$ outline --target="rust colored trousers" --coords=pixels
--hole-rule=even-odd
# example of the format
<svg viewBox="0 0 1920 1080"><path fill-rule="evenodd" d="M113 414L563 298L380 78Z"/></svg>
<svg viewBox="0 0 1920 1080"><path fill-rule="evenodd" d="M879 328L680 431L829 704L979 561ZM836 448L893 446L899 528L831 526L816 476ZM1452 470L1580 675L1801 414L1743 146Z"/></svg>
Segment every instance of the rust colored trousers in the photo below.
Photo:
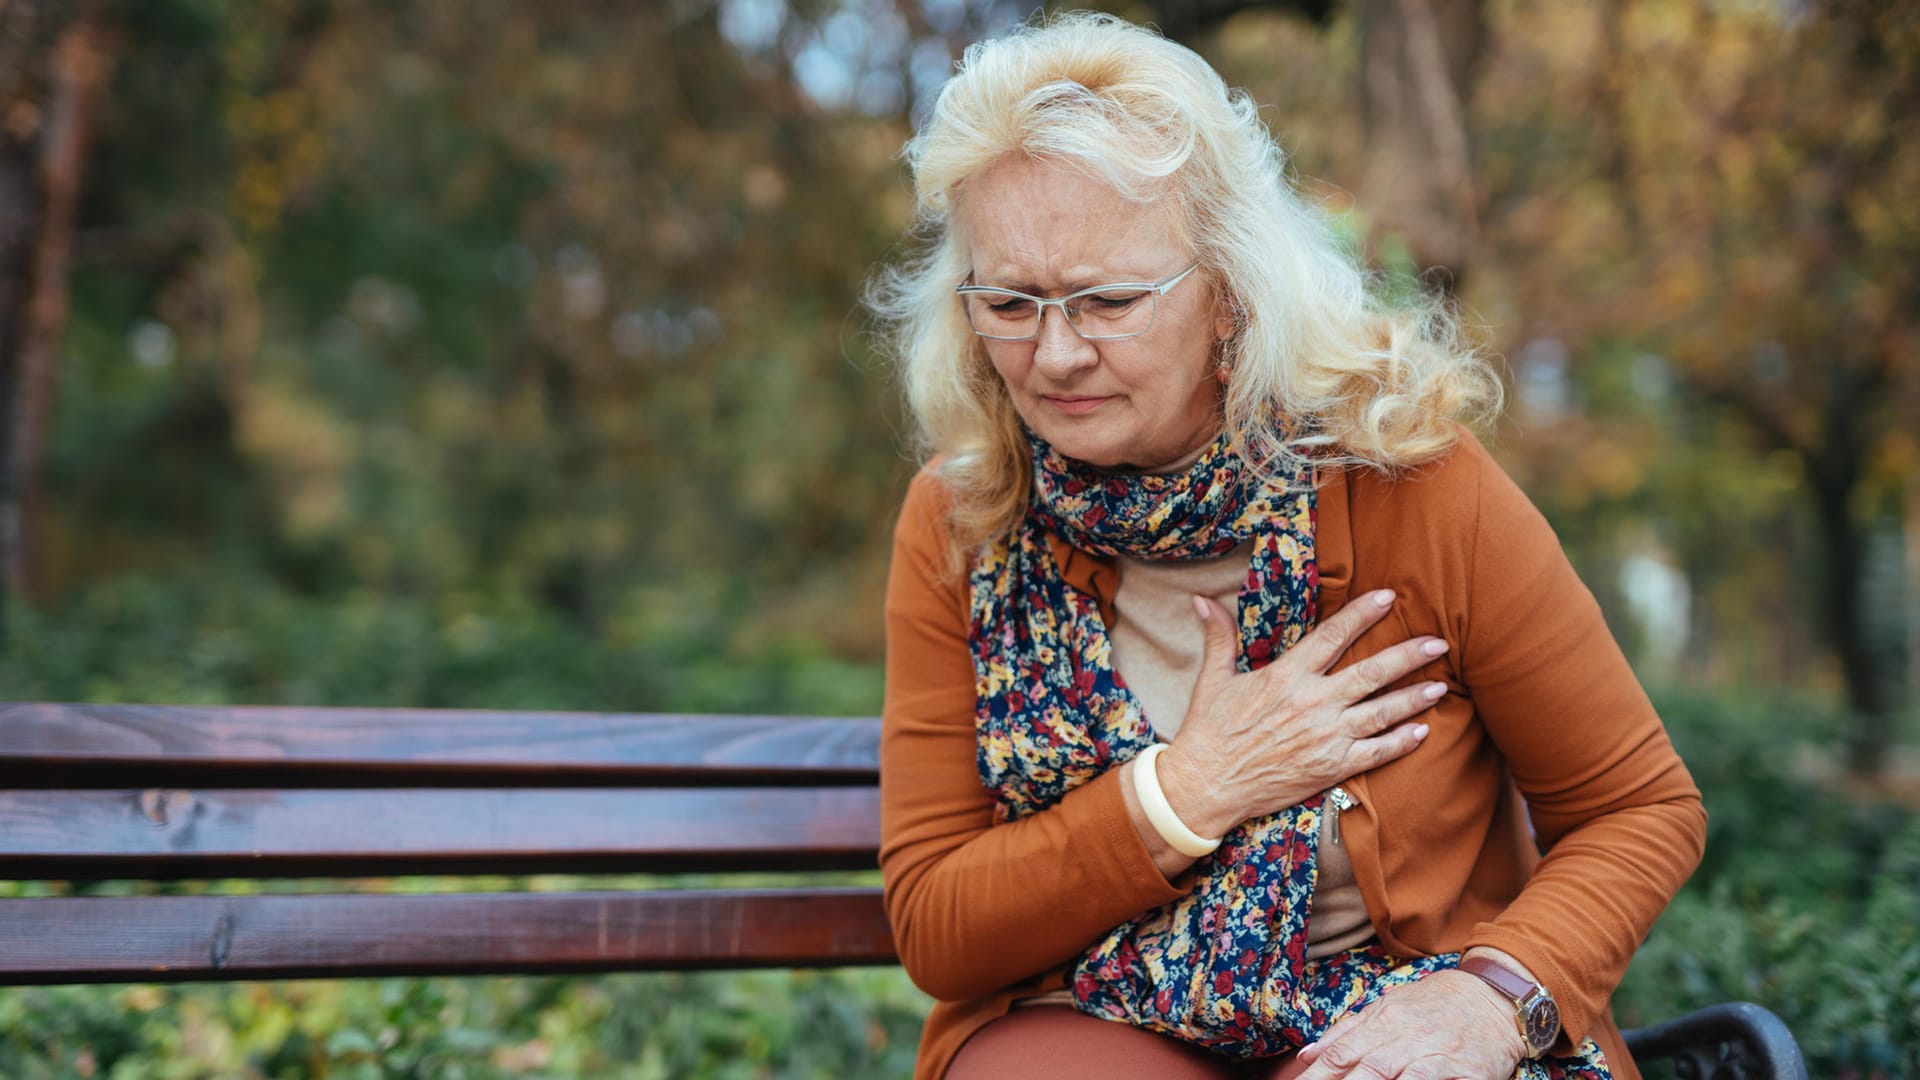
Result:
<svg viewBox="0 0 1920 1080"><path fill-rule="evenodd" d="M1130 1078L1164 1078L1168 1080L1289 1080L1306 1069L1291 1056L1252 1062L1237 1062L1163 1035L1086 1015L1067 1005L1048 1004L1014 1008L1007 1015L982 1027L967 1040L945 1073L945 1080L1016 1080L1027 1077L1061 1080L1126 1080Z"/></svg>

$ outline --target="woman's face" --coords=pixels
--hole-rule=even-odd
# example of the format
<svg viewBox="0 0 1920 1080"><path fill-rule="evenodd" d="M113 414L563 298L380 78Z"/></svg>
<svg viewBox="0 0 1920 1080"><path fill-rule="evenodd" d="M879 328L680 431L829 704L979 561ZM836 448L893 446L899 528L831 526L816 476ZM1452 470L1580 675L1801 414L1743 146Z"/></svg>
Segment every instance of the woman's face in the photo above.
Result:
<svg viewBox="0 0 1920 1080"><path fill-rule="evenodd" d="M1153 326L1142 335L1118 340L1085 341L1056 308L1045 310L1037 339L1022 341L980 340L1026 425L1063 454L1099 467L1153 471L1174 467L1220 432L1220 383L1215 377L1215 347L1232 329L1231 315L1196 271L1159 299ZM1135 203L1101 180L1012 155L966 183L955 210L972 261L973 282L1050 298L1110 282L1160 282L1193 264L1196 255L1177 241L1166 202Z"/></svg>

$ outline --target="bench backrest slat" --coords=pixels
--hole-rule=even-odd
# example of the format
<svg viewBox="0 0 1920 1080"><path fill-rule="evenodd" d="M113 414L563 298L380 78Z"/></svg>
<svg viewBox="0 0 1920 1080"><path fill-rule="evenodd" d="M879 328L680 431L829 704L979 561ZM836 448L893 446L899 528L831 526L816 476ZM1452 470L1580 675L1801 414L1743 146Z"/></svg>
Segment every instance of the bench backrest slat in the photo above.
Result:
<svg viewBox="0 0 1920 1080"><path fill-rule="evenodd" d="M763 891L509 894L203 896L0 900L0 983L54 983L493 973L506 974L739 967L798 967L896 962L877 888Z"/></svg>
<svg viewBox="0 0 1920 1080"><path fill-rule="evenodd" d="M0 791L0 855L10 877L79 877L346 876L422 873L653 872L734 869L871 869L879 846L877 788L701 788L697 789L415 789L299 790L197 789Z"/></svg>
<svg viewBox="0 0 1920 1080"><path fill-rule="evenodd" d="M272 786L354 786L538 784L654 784L676 786L759 784L873 785L878 775L878 721L870 719L394 709L0 703L0 786L64 787L142 784Z"/></svg>
<svg viewBox="0 0 1920 1080"><path fill-rule="evenodd" d="M877 720L435 710L0 704L0 877L17 880L276 878L720 871L778 872L875 869L879 841ZM360 883L329 895L108 897L89 895L0 900L0 983L777 966L891 962L891 937L877 890L825 892L798 887L775 893L640 891L582 899L550 894L479 895L431 880L432 895L392 895Z"/></svg>

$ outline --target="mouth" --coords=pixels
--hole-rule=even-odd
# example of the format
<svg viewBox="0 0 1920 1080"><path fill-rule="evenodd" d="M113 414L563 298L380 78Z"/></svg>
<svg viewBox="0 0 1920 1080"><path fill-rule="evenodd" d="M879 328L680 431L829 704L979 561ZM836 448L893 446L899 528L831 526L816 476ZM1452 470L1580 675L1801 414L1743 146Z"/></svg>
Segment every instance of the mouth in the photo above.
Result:
<svg viewBox="0 0 1920 1080"><path fill-rule="evenodd" d="M1081 415L1095 411L1104 404L1115 399L1110 395L1101 396L1081 395L1044 395L1043 399L1060 411L1069 415Z"/></svg>

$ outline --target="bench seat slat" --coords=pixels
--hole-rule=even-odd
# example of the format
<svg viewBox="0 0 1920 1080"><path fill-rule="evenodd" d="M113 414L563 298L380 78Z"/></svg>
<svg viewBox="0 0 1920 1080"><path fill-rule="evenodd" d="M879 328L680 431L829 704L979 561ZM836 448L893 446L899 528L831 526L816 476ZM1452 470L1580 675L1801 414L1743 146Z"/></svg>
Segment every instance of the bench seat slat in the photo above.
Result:
<svg viewBox="0 0 1920 1080"><path fill-rule="evenodd" d="M0 703L0 786L73 787L159 783L182 785L324 786L483 785L490 783L722 785L752 783L872 785L877 782L879 724L875 719L348 708L304 708Z"/></svg>
<svg viewBox="0 0 1920 1080"><path fill-rule="evenodd" d="M10 878L358 876L391 874L675 871L727 869L872 869L879 841L877 788L575 789L64 790L0 791L0 861Z"/></svg>
<svg viewBox="0 0 1920 1080"><path fill-rule="evenodd" d="M806 967L894 963L895 956L878 889L838 888L773 891L507 894L219 896L0 900L0 984L127 982L451 974L517 974L742 967Z"/></svg>

